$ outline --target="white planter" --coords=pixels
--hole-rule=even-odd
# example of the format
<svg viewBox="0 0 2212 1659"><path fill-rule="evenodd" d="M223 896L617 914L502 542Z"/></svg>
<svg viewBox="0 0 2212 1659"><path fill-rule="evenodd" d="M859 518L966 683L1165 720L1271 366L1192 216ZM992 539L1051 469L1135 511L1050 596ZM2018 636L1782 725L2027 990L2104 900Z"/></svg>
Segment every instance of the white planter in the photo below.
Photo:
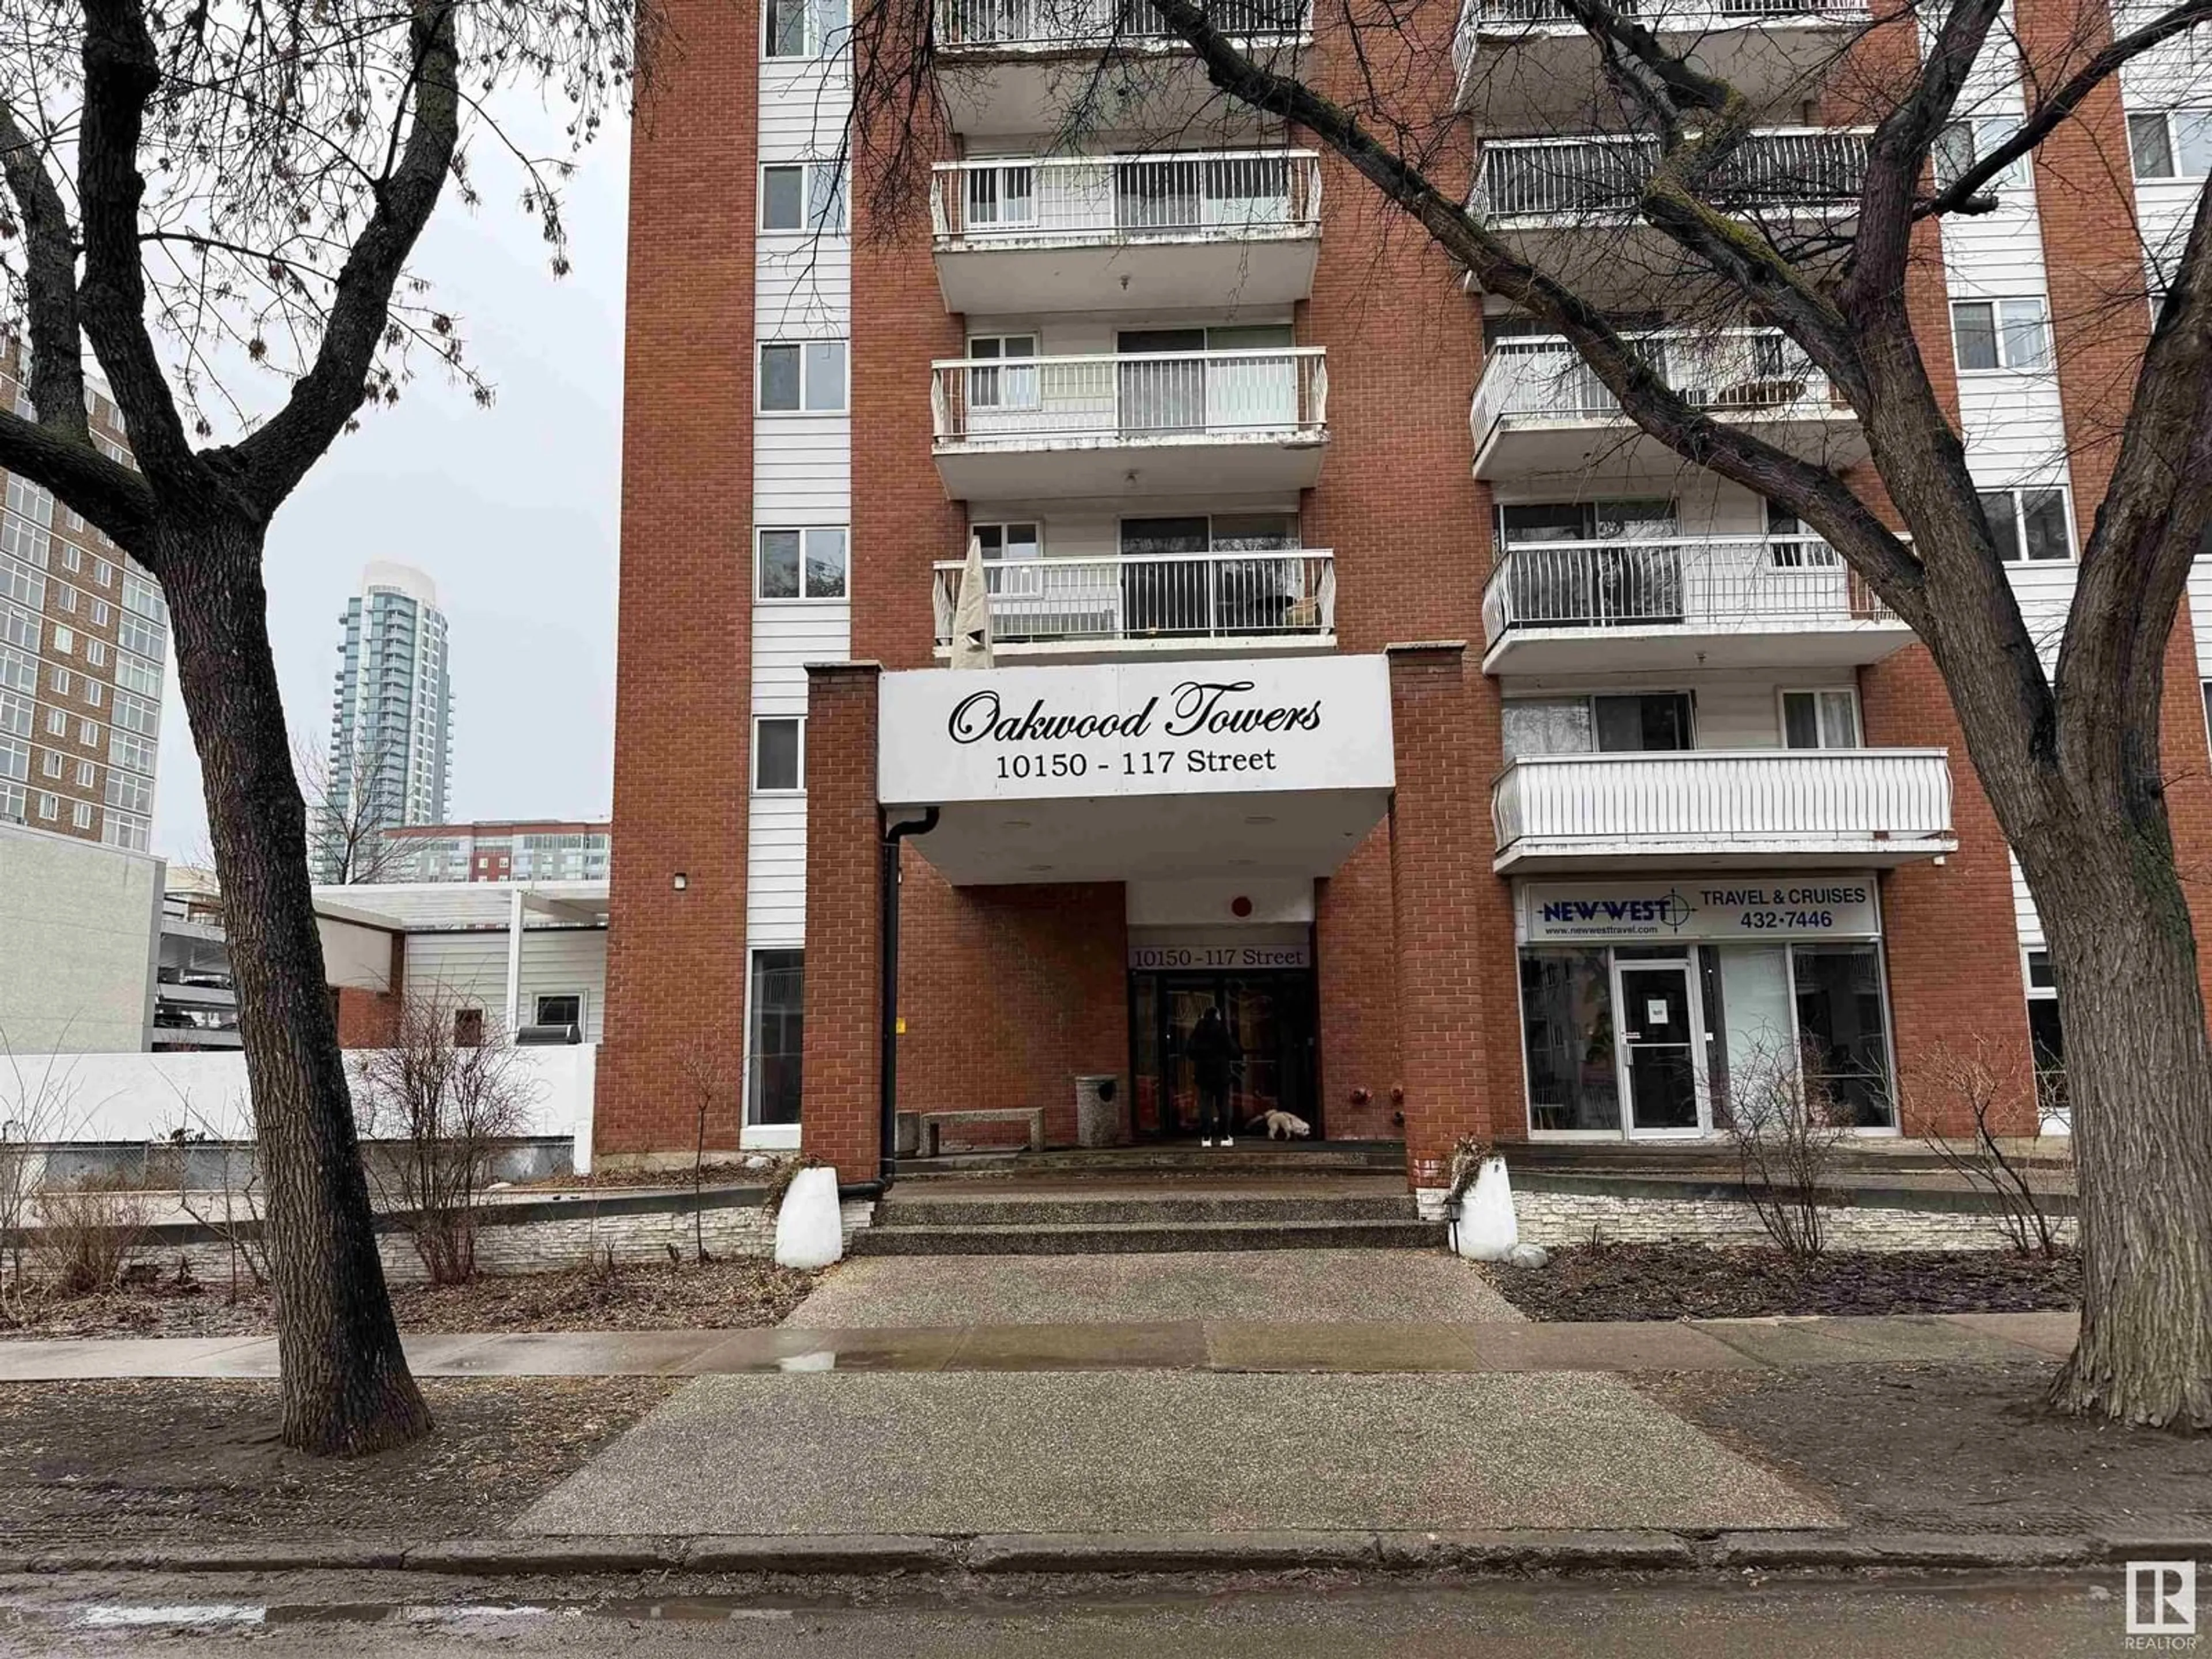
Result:
<svg viewBox="0 0 2212 1659"><path fill-rule="evenodd" d="M842 1218L836 1171L829 1168L810 1168L800 1170L791 1182L777 1218L774 1259L780 1267L810 1270L825 1267L841 1260L843 1251Z"/></svg>
<svg viewBox="0 0 2212 1659"><path fill-rule="evenodd" d="M1504 1260L1518 1243L1517 1227L1505 1164L1502 1157L1493 1155L1482 1162L1473 1188L1461 1199L1455 1239L1459 1255L1468 1259L1491 1261Z"/></svg>

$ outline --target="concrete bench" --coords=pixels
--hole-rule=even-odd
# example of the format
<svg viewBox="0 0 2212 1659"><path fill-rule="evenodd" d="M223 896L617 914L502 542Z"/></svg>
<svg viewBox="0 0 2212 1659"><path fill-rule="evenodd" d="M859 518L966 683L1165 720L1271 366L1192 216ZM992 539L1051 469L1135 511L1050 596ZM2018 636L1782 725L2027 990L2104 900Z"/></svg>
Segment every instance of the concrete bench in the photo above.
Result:
<svg viewBox="0 0 2212 1659"><path fill-rule="evenodd" d="M1044 1114L1042 1109L1013 1108L927 1112L921 1114L921 1155L927 1158L939 1156L942 1129L947 1125L1020 1121L1026 1123L1029 1151L1042 1151L1044 1146Z"/></svg>

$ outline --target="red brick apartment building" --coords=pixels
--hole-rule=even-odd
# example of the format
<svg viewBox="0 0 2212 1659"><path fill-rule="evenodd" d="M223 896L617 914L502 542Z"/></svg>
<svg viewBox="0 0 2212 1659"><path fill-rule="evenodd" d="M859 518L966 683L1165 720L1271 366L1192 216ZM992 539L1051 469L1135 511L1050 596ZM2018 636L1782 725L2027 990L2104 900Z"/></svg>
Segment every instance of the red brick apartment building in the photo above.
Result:
<svg viewBox="0 0 2212 1659"><path fill-rule="evenodd" d="M873 217L836 167L850 97L839 0L678 6L684 48L634 142L616 820L599 1155L645 1164L690 1146L685 1057L708 1051L744 1069L746 1145L802 1146L857 1182L881 1172L884 1109L1043 1108L1050 1142L1073 1142L1079 1077L1121 1079L1134 1138L1194 1133L1188 1032L1218 1001L1242 1041L1239 1112L1291 1111L1327 1140L1403 1140L1411 1184L1432 1192L1456 1138L1698 1140L1731 1078L1799 1054L1873 1135L1901 1133L1899 1079L1961 1041L2049 1072L2060 1050L2039 931L1925 654L1815 537L1759 500L1635 438L1556 342L1519 325L1296 131L1204 104L1202 77L1168 44L1141 47L1152 92L1076 153L1054 147L1051 100L1112 10L1077 0L947 1L937 36L952 128L915 211ZM1996 212L1942 223L1914 276L1924 347L2001 526L2033 628L2056 639L2148 311L2096 300L2143 283L2212 165L2212 97L2184 43L2134 66L2001 185ZM1592 59L1564 18L1521 0L1414 8L1404 75L1461 121L1460 171L1478 212L1625 310L1664 310L1618 253L1627 231L1555 191L1590 176ZM1770 8L1678 0L1661 23L1723 42L1807 215L1843 211L1863 143L1808 66L1912 45L1850 0ZM1670 375L1871 487L1863 439L1808 363L1771 330L1651 325ZM2021 47L1993 43L1946 157L1989 142L2025 107L2021 52L2072 24L2074 0L2017 0ZM2208 846L2200 637L2173 641L2169 720L2186 865ZM1326 89L1352 72L1333 0L1256 19ZM994 665L949 667L961 564L972 539L986 562ZM896 847L896 915L880 876Z"/></svg>

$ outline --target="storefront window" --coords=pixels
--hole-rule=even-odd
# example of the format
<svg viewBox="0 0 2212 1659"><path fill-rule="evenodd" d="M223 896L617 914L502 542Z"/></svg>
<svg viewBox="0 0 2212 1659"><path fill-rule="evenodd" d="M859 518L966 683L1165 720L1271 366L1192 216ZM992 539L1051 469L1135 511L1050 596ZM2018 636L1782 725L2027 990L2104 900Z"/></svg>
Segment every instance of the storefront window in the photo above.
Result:
<svg viewBox="0 0 2212 1659"><path fill-rule="evenodd" d="M749 1008L747 1121L761 1125L795 1125L800 1121L803 991L803 953L802 950L759 950L752 953Z"/></svg>
<svg viewBox="0 0 2212 1659"><path fill-rule="evenodd" d="M1705 946L1704 954L1712 962L1720 994L1720 1006L1707 1009L1707 1019L1725 1068L1712 1079L1714 1126L1727 1127L1731 1087L1757 1091L1764 1080L1790 1074L1796 1064L1789 947L1779 945ZM1745 1121L1758 1121L1755 1110Z"/></svg>
<svg viewBox="0 0 2212 1659"><path fill-rule="evenodd" d="M1860 1127L1887 1127L1894 1121L1887 1074L1887 1051L1879 950L1875 945L1808 944L1792 946L1799 1034L1806 1055L1808 1091L1822 1091Z"/></svg>
<svg viewBox="0 0 2212 1659"><path fill-rule="evenodd" d="M1602 950L1525 951L1521 957L1522 994L1531 1104L1531 1127L1540 1130L1619 1130L1620 1110L1607 954Z"/></svg>

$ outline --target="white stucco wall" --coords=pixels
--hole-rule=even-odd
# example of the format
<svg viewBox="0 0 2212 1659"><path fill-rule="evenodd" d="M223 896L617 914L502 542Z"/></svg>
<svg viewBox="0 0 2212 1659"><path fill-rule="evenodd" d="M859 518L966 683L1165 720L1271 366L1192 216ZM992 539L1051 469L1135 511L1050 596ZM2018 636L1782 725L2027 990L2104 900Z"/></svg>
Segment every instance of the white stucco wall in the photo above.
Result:
<svg viewBox="0 0 2212 1659"><path fill-rule="evenodd" d="M149 1024L165 863L149 855L15 825L0 825L0 1051L21 1054L142 1050Z"/></svg>

